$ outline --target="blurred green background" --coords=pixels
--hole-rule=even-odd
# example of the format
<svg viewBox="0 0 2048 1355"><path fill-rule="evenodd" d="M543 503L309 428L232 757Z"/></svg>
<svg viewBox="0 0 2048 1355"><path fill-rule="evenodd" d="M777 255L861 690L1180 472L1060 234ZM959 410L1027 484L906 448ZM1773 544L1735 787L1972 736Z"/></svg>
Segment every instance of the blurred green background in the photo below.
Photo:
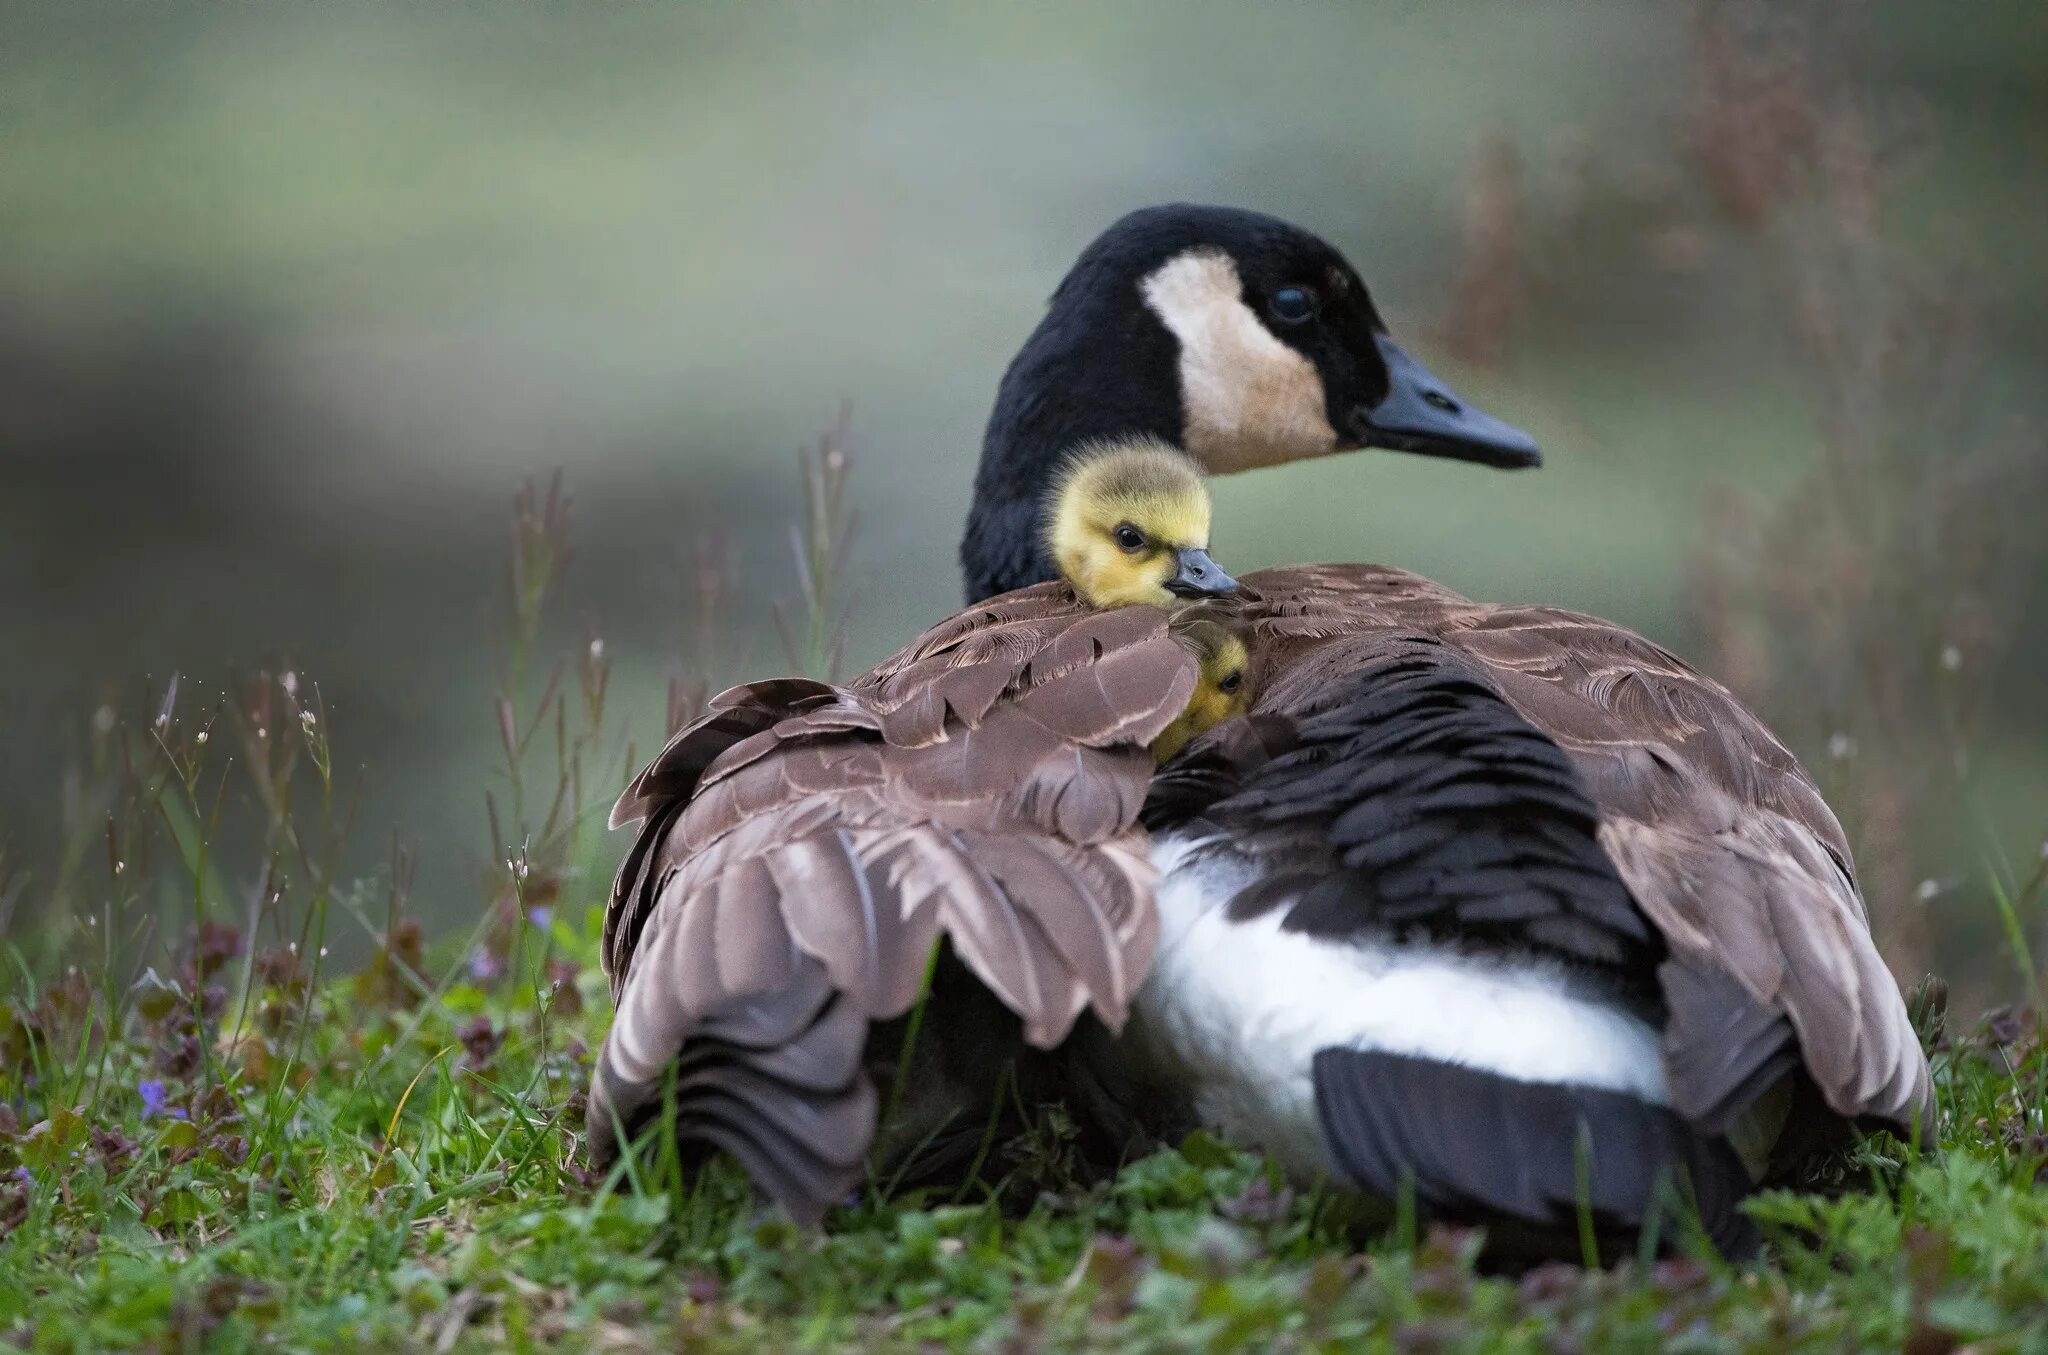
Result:
<svg viewBox="0 0 2048 1355"><path fill-rule="evenodd" d="M1698 168L1715 33L1767 51L1806 51L1792 100L1855 102L1884 180L1874 230L1972 315L1963 430L1931 419L1900 434L1916 446L2001 444L1990 489L2001 583L1967 652L1974 699L1966 775L1910 805L1925 944L1907 960L1976 965L1986 872L2028 873L2048 823L2041 506L2004 491L2042 458L2040 373L2048 362L2048 27L2033 0L1816 8L1810 27L1783 31L1768 7L1508 3L1305 5L108 5L13 2L0 11L0 636L0 836L37 869L97 707L141 708L147 683L287 664L319 680L341 764L365 767L359 870L375 871L391 831L420 848L420 905L431 920L465 918L494 852L481 801L499 756L491 679L513 491L522 477L565 469L577 540L556 646L595 626L618 665L612 700L642 752L661 735L664 674L681 659L724 682L786 670L766 601L794 595L786 524L797 508L796 450L852 400L854 663L874 659L957 605L956 538L994 384L1073 254L1130 207L1178 198L1253 206L1305 224L1350 253L1395 328L1469 395L1543 440L1547 468L1515 476L1376 453L1219 482L1219 554L1234 571L1310 557L1398 562L1481 598L1549 601L1620 619L1728 676L1701 578L1731 489L1768 515L1825 456L1830 393L1799 337L1816 236L1802 206L1745 217ZM731 546L742 601L715 654L684 654L696 544L715 531ZM1773 695L1803 686L1781 670L1749 694L1812 761L1851 762L1838 720ZM1783 102L1769 63L1718 110L1724 121ZM1734 134L1756 145L1803 134L1790 114ZM1913 364L1881 393L1913 405Z"/></svg>

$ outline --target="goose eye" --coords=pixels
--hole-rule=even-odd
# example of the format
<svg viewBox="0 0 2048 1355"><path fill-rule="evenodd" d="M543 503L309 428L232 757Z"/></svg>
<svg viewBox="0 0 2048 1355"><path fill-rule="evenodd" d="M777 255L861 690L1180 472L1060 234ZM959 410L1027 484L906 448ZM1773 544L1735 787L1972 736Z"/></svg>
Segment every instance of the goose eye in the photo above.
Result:
<svg viewBox="0 0 2048 1355"><path fill-rule="evenodd" d="M1126 522L1115 527L1113 534L1118 545L1127 552L1134 552L1145 546L1145 538L1139 530Z"/></svg>
<svg viewBox="0 0 2048 1355"><path fill-rule="evenodd" d="M1233 671L1221 680L1218 684L1219 690L1226 694L1233 694L1241 688L1243 679L1242 671Z"/></svg>
<svg viewBox="0 0 2048 1355"><path fill-rule="evenodd" d="M1269 299L1269 308L1275 319L1288 324L1297 324L1307 321L1315 314L1317 303L1316 294L1307 288L1298 286L1287 286L1274 291Z"/></svg>

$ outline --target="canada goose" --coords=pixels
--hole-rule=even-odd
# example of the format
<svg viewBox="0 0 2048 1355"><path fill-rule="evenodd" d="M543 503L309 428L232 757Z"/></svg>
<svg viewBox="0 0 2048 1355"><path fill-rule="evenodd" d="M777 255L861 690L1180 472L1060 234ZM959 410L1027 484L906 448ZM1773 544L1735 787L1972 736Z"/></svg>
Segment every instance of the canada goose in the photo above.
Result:
<svg viewBox="0 0 2048 1355"><path fill-rule="evenodd" d="M1051 1048L1089 1005L1110 1029L1120 1026L1153 947L1152 875L1137 817L1155 767L1154 739L1186 739L1243 707L1243 645L1223 626L1192 613L1179 622L1167 611L1236 586L1208 554L1211 509L1200 474L1181 452L1129 438L1063 459L1044 528L1045 549L1074 575L993 600L945 621L845 688L792 677L730 689L668 743L616 803L612 825L645 820L619 873L604 929L603 956L618 1011L591 1084L587 1132L594 1164L615 1158L618 1128L634 1132L659 1109L668 1077L675 1077L678 1137L732 1152L761 1189L800 1219L814 1220L856 1182L875 1131L878 1098L861 1062L871 1024L900 1016L917 1000L939 939L1021 1021L1024 1039Z"/></svg>
<svg viewBox="0 0 2048 1355"><path fill-rule="evenodd" d="M1301 1176L1327 1173L1383 1200L1411 1187L1420 1209L1576 1247L1580 1203L1606 1238L1644 1226L1679 1175L1716 1242L1735 1251L1756 1243L1735 1201L1859 1121L1914 1134L1931 1126L1930 1076L1897 988L1873 947L1842 829L1792 755L1723 687L1625 628L1557 609L1476 604L1413 574L1372 565L1314 565L1246 575L1239 612L1261 671L1250 713L1195 739L1159 775L1146 810L1164 939L1122 1040L1088 1031L1075 1048L1076 1095L1105 1127L1167 1137L1200 1123L1267 1150ZM1171 205L1130 214L1086 248L1003 379L989 425L961 556L970 598L1034 583L1050 571L1028 526L1065 445L1140 432L1182 447L1215 474L1372 445L1513 467L1539 461L1531 439L1465 404L1392 341L1351 265L1321 240L1274 218L1228 209Z"/></svg>

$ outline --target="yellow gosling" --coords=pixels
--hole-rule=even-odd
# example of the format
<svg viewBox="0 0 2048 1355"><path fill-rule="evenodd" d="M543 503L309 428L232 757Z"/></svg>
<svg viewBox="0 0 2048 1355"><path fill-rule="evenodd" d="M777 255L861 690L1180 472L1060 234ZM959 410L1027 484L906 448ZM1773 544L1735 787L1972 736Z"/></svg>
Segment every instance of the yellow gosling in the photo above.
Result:
<svg viewBox="0 0 2048 1355"><path fill-rule="evenodd" d="M1144 603L1173 609L1193 599L1234 591L1237 583L1208 555L1212 502L1200 472L1188 457L1164 443L1142 439L1085 447L1070 460L1056 484L1045 528L1046 547L1061 575L1091 607L1105 608Z"/></svg>
<svg viewBox="0 0 2048 1355"><path fill-rule="evenodd" d="M1198 684L1185 710L1154 741L1152 747L1157 761L1163 763L1181 750L1189 741L1226 720L1248 711L1252 697L1249 675L1249 651L1243 639L1221 623L1202 618L1177 629L1176 633L1199 660Z"/></svg>

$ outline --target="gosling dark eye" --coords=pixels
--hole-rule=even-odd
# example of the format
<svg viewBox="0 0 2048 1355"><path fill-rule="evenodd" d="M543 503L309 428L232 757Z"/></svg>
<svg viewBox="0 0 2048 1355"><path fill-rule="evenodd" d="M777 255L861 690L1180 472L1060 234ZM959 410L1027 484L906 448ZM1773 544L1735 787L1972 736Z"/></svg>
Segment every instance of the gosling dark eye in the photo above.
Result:
<svg viewBox="0 0 2048 1355"><path fill-rule="evenodd" d="M1243 679L1243 672L1232 672L1221 680L1218 684L1219 690L1226 694L1233 694L1239 690L1242 685Z"/></svg>
<svg viewBox="0 0 2048 1355"><path fill-rule="evenodd" d="M1127 552L1134 552L1143 548L1145 544L1145 537L1138 529L1127 523L1117 525L1114 531L1114 537L1118 545Z"/></svg>
<svg viewBox="0 0 2048 1355"><path fill-rule="evenodd" d="M1307 288L1298 286L1287 286L1275 290L1269 299L1269 310L1275 319L1287 324L1300 324L1313 317L1317 308L1317 298L1314 292Z"/></svg>

